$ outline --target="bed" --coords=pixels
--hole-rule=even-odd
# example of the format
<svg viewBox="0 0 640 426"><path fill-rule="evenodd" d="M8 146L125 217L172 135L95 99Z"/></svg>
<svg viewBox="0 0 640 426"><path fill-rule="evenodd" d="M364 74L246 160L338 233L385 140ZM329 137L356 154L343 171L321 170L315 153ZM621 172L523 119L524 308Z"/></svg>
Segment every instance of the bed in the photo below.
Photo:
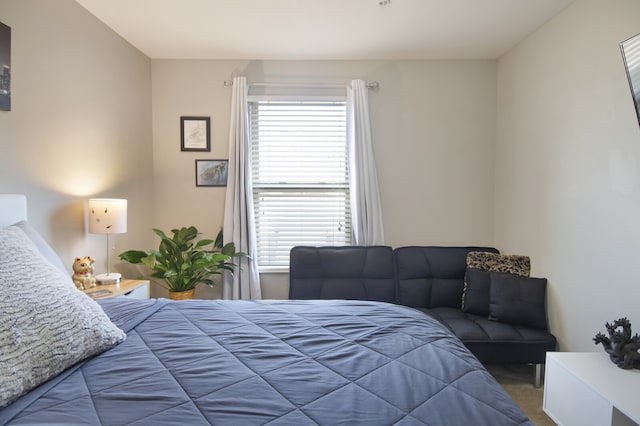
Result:
<svg viewBox="0 0 640 426"><path fill-rule="evenodd" d="M107 299L98 303L75 289L69 277L50 259L50 247L36 235L29 236L25 197L0 195L0 284L7 294L23 291L24 295L8 302L3 298L0 328L2 383L0 387L0 424L20 425L83 424L138 425L315 425L468 425L509 425L532 424L515 403L456 337L430 317L414 309L381 302L343 301L231 301L211 300L171 301L164 299L134 300ZM61 310L63 330L43 315L56 315ZM66 294L61 307L53 306L58 293ZM58 332L62 336L44 345L42 340ZM28 297L32 298L22 311L15 307ZM18 361L6 355L22 351ZM18 362L21 368L10 369L9 363ZM33 317L23 321L23 310ZM52 363L41 360L48 356L54 357ZM32 343L21 342L34 334ZM55 365L47 375L37 375ZM23 345L36 345L25 350Z"/></svg>

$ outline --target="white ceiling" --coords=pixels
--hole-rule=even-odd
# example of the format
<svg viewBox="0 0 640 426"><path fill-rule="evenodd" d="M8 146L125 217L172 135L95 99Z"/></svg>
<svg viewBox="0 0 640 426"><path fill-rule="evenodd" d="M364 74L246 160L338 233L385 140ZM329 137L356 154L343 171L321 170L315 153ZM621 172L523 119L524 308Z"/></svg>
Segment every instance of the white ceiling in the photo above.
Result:
<svg viewBox="0 0 640 426"><path fill-rule="evenodd" d="M364 59L465 59L497 58L575 0L391 0L387 5L379 5L384 0L75 0L149 57L183 59L293 59L297 60Z"/></svg>

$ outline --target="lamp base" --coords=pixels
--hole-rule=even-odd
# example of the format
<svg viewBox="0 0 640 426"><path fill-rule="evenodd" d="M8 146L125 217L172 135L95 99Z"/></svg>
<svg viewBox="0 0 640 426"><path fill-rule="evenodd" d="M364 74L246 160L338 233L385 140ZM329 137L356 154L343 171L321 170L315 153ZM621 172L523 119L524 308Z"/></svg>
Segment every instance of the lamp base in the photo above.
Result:
<svg viewBox="0 0 640 426"><path fill-rule="evenodd" d="M95 276L95 277L97 284L102 285L108 285L119 284L121 279L121 274L119 273L108 273L106 274L100 274Z"/></svg>

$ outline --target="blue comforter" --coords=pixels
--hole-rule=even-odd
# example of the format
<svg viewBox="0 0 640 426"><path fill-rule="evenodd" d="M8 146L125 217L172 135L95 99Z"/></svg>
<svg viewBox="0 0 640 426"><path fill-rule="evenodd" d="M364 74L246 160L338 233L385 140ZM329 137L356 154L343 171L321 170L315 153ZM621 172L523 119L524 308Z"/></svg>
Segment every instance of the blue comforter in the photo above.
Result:
<svg viewBox="0 0 640 426"><path fill-rule="evenodd" d="M111 299L100 303L113 321L127 332L127 340L118 346L74 367L36 389L0 412L0 424L23 425L263 425L392 425L508 425L531 424L524 414L459 340L430 317L409 308L383 303L354 301L207 301L127 300Z"/></svg>

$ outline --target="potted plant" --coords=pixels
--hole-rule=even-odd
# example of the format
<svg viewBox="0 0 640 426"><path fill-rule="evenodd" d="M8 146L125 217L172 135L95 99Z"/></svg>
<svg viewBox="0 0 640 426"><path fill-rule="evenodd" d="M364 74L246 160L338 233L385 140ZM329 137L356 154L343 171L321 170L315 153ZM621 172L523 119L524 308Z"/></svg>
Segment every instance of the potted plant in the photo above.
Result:
<svg viewBox="0 0 640 426"><path fill-rule="evenodd" d="M120 259L133 264L143 264L147 266L153 271L151 277L158 278L163 286L168 289L170 298L177 300L184 299L192 299L196 285L202 283L209 286L214 286L215 282L212 278L216 275L221 275L226 271L232 273L237 265L231 260L236 257L245 256L245 253L236 253L234 243L222 244L222 229L215 240L205 239L194 241L199 234L197 227L191 226L172 230L173 237L169 237L161 230L153 228L153 232L161 238L158 250L151 249L146 251L132 250L126 251L118 255Z"/></svg>

